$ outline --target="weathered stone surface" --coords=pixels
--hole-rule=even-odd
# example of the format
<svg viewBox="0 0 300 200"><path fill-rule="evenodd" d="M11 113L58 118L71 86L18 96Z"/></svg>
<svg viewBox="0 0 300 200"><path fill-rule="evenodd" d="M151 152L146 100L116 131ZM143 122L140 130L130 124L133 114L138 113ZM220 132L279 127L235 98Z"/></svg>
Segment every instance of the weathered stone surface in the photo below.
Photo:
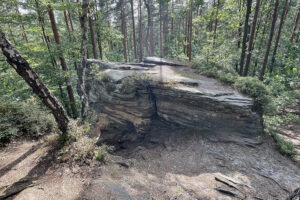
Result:
<svg viewBox="0 0 300 200"><path fill-rule="evenodd" d="M113 199L120 200L133 200L133 199L125 189L120 185L116 183L109 181L110 180L95 179L94 181L93 179L83 193L81 199L92 200L96 199L101 200Z"/></svg>
<svg viewBox="0 0 300 200"><path fill-rule="evenodd" d="M172 60L165 59L163 58L151 57L147 57L143 59L144 63L150 63L158 65L162 65L177 66L188 66L188 64L186 63L181 62Z"/></svg>
<svg viewBox="0 0 300 200"><path fill-rule="evenodd" d="M235 142L252 146L260 143L256 140L262 131L261 117L252 110L253 103L251 98L246 97L238 93L231 88L224 86L215 80L200 76L192 72L190 68L185 66L183 67L178 66L174 67L165 65L147 68L134 65L111 63L94 60L89 60L90 70L88 80L87 91L91 107L98 113L106 114L109 124L102 132L107 133L101 140L119 140L120 142L126 140L135 140L145 132L153 120L159 120L167 123L210 132L210 139L214 140L220 135L225 136L224 142ZM235 138L238 135L240 139Z"/></svg>

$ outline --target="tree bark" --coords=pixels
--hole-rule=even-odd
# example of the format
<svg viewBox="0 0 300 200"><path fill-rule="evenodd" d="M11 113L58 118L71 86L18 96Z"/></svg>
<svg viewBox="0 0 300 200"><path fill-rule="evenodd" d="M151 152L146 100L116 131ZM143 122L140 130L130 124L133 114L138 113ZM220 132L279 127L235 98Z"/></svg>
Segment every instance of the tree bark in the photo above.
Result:
<svg viewBox="0 0 300 200"><path fill-rule="evenodd" d="M215 41L217 36L216 31L217 33L218 16L219 8L219 3L220 5L219 0L217 0L216 11L215 25L214 28L213 43L213 47L215 45Z"/></svg>
<svg viewBox="0 0 300 200"><path fill-rule="evenodd" d="M98 57L96 49L96 43L95 34L93 20L91 16L91 13L89 9L88 11L89 15L88 19L90 31L90 35L92 44L92 50L94 59L98 59Z"/></svg>
<svg viewBox="0 0 300 200"><path fill-rule="evenodd" d="M123 0L120 0L120 4L121 16L121 29L123 36L122 40L123 46L123 54L125 62L127 62L128 61L127 56L127 41L126 24L125 13L124 8L124 4Z"/></svg>
<svg viewBox="0 0 300 200"><path fill-rule="evenodd" d="M165 13L163 23L163 55L165 56L167 52L168 42L168 32L169 16L169 8L168 10L169 5L168 4L169 0L168 0L164 3L164 7Z"/></svg>
<svg viewBox="0 0 300 200"><path fill-rule="evenodd" d="M266 65L267 67L268 58L270 51L273 37L276 23L277 19L277 15L278 9L279 0L275 0L274 10L273 14L271 27L268 41L266 52L264 58L263 66L262 67L259 79L262 81L263 81L263 78L265 73Z"/></svg>
<svg viewBox="0 0 300 200"><path fill-rule="evenodd" d="M68 129L68 125L69 121L67 114L62 106L55 97L49 90L39 77L37 73L31 68L29 64L19 53L6 38L4 33L0 29L0 47L3 54L7 61L16 71L27 83L33 90L33 91L51 111L57 123L58 127L62 132L62 133L66 133Z"/></svg>
<svg viewBox="0 0 300 200"><path fill-rule="evenodd" d="M59 50L61 50L60 45L60 39L55 19L53 10L49 3L48 8L48 12L51 24L52 29L54 36L55 41L59 48ZM67 77L66 76L65 81L67 86L67 90L71 106L73 117L76 118L78 117L76 106L76 103L72 87L70 84L69 78ZM63 54L61 53L59 57L62 69L64 72L68 72L69 71L65 60Z"/></svg>
<svg viewBox="0 0 300 200"><path fill-rule="evenodd" d="M142 25L142 2L143 1L139 0L139 6L138 4L139 8L138 9L139 13L138 11L139 17L139 61L141 62L143 58L143 40Z"/></svg>
<svg viewBox="0 0 300 200"><path fill-rule="evenodd" d="M298 11L296 18L294 22L294 24L292 28L292 34L291 32L290 42L292 43L294 39L295 35L295 32L297 28L300 18L300 11Z"/></svg>
<svg viewBox="0 0 300 200"><path fill-rule="evenodd" d="M160 0L159 3L159 27L160 31L159 29L160 33L159 35L160 45L159 43L160 49L160 56L162 59L163 55L163 51L162 53L163 46L162 48L163 43L162 38L162 0Z"/></svg>
<svg viewBox="0 0 300 200"><path fill-rule="evenodd" d="M89 106L86 92L85 88L86 88L85 78L86 74L87 61L88 45L88 39L87 20L87 16L88 10L89 0L83 0L82 7L82 15L80 16L82 33L81 55L82 56L81 61L81 65L77 71L78 77L78 93L80 97L82 105L81 110L81 115L83 120L87 119L88 112L88 108Z"/></svg>
<svg viewBox="0 0 300 200"><path fill-rule="evenodd" d="M22 34L23 37L26 42L27 44L28 42L28 38L26 33L25 30L22 19L21 17L21 22L20 27L23 33ZM20 15L21 15L19 11L18 5L16 5L16 13Z"/></svg>
<svg viewBox="0 0 300 200"><path fill-rule="evenodd" d="M279 42L281 34L281 31L284 24L286 15L287 15L288 7L288 0L286 0L285 3L282 13L279 25L278 31L276 36L275 43L272 56L270 69L270 73L272 73L274 68L274 66L273 66L275 63L275 59L277 52Z"/></svg>
<svg viewBox="0 0 300 200"><path fill-rule="evenodd" d="M154 40L153 29L152 12L152 0L145 0L145 4L147 9L148 17L148 25L149 39L150 47L149 56L153 56L154 54L154 42L153 44Z"/></svg>
<svg viewBox="0 0 300 200"><path fill-rule="evenodd" d="M135 61L139 60L138 59L137 55L137 51L136 36L135 24L134 13L134 7L133 0L130 0L131 8L132 21L133 37L134 47L134 51Z"/></svg>
<svg viewBox="0 0 300 200"><path fill-rule="evenodd" d="M188 25L189 23L188 34L188 52L189 62L191 62L192 54L192 8L193 2L194 1L190 0L189 11L189 20Z"/></svg>
<svg viewBox="0 0 300 200"><path fill-rule="evenodd" d="M243 38L242 45L242 49L240 63L240 67L239 74L242 75L244 65L245 55L247 46L246 42L247 44L248 29L248 25L249 17L251 12L251 8L252 0L247 0L247 9L245 19Z"/></svg>
<svg viewBox="0 0 300 200"><path fill-rule="evenodd" d="M254 16L253 20L252 25L250 36L248 48L248 52L246 61L245 68L243 74L243 76L247 76L248 74L251 58L253 46L254 39L256 26L257 22L258 15L260 3L260 0L256 0L256 4Z"/></svg>

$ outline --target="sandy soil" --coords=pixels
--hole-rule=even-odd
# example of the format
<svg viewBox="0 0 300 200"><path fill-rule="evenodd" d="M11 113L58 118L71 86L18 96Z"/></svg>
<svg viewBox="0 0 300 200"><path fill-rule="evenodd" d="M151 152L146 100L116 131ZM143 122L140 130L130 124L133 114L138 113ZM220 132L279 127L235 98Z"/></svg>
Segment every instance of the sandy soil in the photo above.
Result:
<svg viewBox="0 0 300 200"><path fill-rule="evenodd" d="M55 158L57 151L51 147L47 146L43 140L37 141L18 141L0 150L0 196L22 187L22 191L6 199L118 199L154 200L175 199L185 200L196 199L284 199L294 190L300 187L300 168L294 162L278 153L271 138L264 136L263 144L251 147L234 143L214 141L209 139L208 134L176 127L171 128L160 124L155 124L143 141L129 144L120 144L119 150L111 155L108 164L104 165L95 160L90 160L83 163L56 163Z"/></svg>

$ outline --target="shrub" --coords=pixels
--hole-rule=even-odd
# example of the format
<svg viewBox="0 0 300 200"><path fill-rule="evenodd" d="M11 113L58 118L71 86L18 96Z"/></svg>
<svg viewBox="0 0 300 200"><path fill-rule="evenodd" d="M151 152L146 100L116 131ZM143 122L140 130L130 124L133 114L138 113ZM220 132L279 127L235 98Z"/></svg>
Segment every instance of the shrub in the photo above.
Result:
<svg viewBox="0 0 300 200"><path fill-rule="evenodd" d="M269 94L270 96L270 90L260 81L256 78L252 77L239 77L236 81L234 85L237 90L254 98L254 106L257 108L262 108L260 107L265 106L269 103L270 99Z"/></svg>
<svg viewBox="0 0 300 200"><path fill-rule="evenodd" d="M198 63L197 65L197 63L193 65L193 68L195 68L199 74L204 75L208 77L214 78L218 79L224 83L232 85L233 84L234 84L238 76L237 74L232 68L228 67L221 66L214 63L200 64Z"/></svg>
<svg viewBox="0 0 300 200"><path fill-rule="evenodd" d="M42 110L35 102L31 100L30 102L24 103L14 102L14 103L3 101L5 100L0 99L0 143L5 143L10 141L11 139L22 136L32 137L36 138L43 135L48 132L53 130L55 123L54 119L51 114L47 112Z"/></svg>
<svg viewBox="0 0 300 200"><path fill-rule="evenodd" d="M96 149L94 153L96 160L100 161L104 163L108 162L108 158L109 152L110 152L114 149L110 146L108 146L104 144Z"/></svg>
<svg viewBox="0 0 300 200"><path fill-rule="evenodd" d="M276 130L269 128L268 131L274 139L276 143L277 148L278 148L281 153L288 156L292 156L297 155L297 151L294 146L293 143L283 140L277 133Z"/></svg>

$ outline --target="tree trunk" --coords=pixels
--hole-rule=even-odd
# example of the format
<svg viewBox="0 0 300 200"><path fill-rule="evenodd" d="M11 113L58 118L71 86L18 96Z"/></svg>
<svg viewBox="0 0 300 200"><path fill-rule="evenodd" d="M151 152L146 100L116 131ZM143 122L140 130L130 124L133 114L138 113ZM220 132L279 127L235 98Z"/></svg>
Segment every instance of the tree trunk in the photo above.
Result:
<svg viewBox="0 0 300 200"><path fill-rule="evenodd" d="M246 61L245 68L243 74L243 76L247 76L248 74L251 58L253 46L254 39L256 26L258 15L260 3L260 0L256 0L256 4L254 16L253 20L252 25L250 36L248 48L248 52Z"/></svg>
<svg viewBox="0 0 300 200"><path fill-rule="evenodd" d="M33 90L33 91L51 111L58 125L58 127L65 135L66 131L67 133L69 120L67 114L62 106L49 90L39 77L35 71L31 68L29 64L19 53L6 38L4 33L0 29L0 47L3 54L7 61L16 71L27 83Z"/></svg>
<svg viewBox="0 0 300 200"><path fill-rule="evenodd" d="M71 41L71 35L69 23L67 12L64 8L63 12L66 25L67 31L70 39ZM62 0L62 3L64 3L64 0Z"/></svg>
<svg viewBox="0 0 300 200"><path fill-rule="evenodd" d="M162 0L160 0L159 3L159 27L160 31L159 29L160 33L159 35L160 39L159 37L160 43L160 55L161 59L163 57L162 46L163 45L162 42L163 44L162 39Z"/></svg>
<svg viewBox="0 0 300 200"><path fill-rule="evenodd" d="M246 42L247 44L248 29L248 25L249 17L251 12L251 8L252 0L247 0L247 9L245 19L244 29L242 45L242 49L240 63L240 67L239 74L242 75L244 65L245 55L247 46Z"/></svg>
<svg viewBox="0 0 300 200"><path fill-rule="evenodd" d="M25 31L25 27L24 29L22 18L21 17L21 22L20 27L22 31L22 35L24 39L26 42L27 43L28 43L28 39L27 35ZM16 5L16 13L20 15L21 15L19 11L18 5Z"/></svg>
<svg viewBox="0 0 300 200"><path fill-rule="evenodd" d="M16 41L13 34L10 24L8 24L8 26L10 33L12 39L15 45L16 45Z"/></svg>
<svg viewBox="0 0 300 200"><path fill-rule="evenodd" d="M294 39L296 30L297 28L298 22L299 24L300 16L300 11L298 11L296 18L294 22L294 24L292 28L292 34L291 32L290 42L292 43Z"/></svg>
<svg viewBox="0 0 300 200"><path fill-rule="evenodd" d="M138 59L137 55L137 51L136 36L135 24L134 13L134 9L133 0L130 0L131 7L132 23L133 35L134 49L135 63Z"/></svg>
<svg viewBox="0 0 300 200"><path fill-rule="evenodd" d="M60 45L60 39L54 15L52 8L49 3L48 8L48 12L54 37L56 43L59 47L59 50L61 50ZM77 118L78 115L77 114L76 103L72 87L70 84L68 76L67 78L66 76L65 81L67 86L67 90L70 102L73 115L74 118ZM66 62L62 53L61 53L59 57L62 69L64 72L68 72L68 68Z"/></svg>
<svg viewBox="0 0 300 200"><path fill-rule="evenodd" d="M279 0L275 0L274 10L273 14L271 27L269 37L266 51L263 64L261 71L261 73L259 78L262 82L265 73L266 65L267 67L268 57L270 52L272 41L272 40L274 33L275 25L277 20L277 16Z"/></svg>
<svg viewBox="0 0 300 200"><path fill-rule="evenodd" d="M189 23L188 36L188 52L189 62L191 62L192 54L192 8L193 2L194 1L190 0L189 16L189 20L188 25Z"/></svg>
<svg viewBox="0 0 300 200"><path fill-rule="evenodd" d="M123 0L120 0L120 4L121 16L121 29L123 36L122 40L123 44L123 54L125 62L129 61L127 59L127 41L126 24L125 13L124 9L124 5Z"/></svg>
<svg viewBox="0 0 300 200"><path fill-rule="evenodd" d="M171 14L172 12L171 17L172 17L171 20L171 38L173 38L174 30L174 2L173 1L175 0L171 0L172 11Z"/></svg>
<svg viewBox="0 0 300 200"><path fill-rule="evenodd" d="M80 97L82 105L81 110L81 115L83 120L87 119L88 112L88 108L89 106L86 92L85 88L86 88L85 78L86 74L87 60L88 46L88 42L87 17L89 1L90 0L83 0L82 7L82 15L80 16L82 33L81 55L82 56L81 61L81 65L77 71L78 77L78 93Z"/></svg>
<svg viewBox="0 0 300 200"><path fill-rule="evenodd" d="M277 52L279 42L281 34L281 31L285 21L285 18L287 14L288 8L287 10L288 6L288 0L286 0L285 3L282 13L279 26L278 31L276 36L274 48L271 61L270 69L270 73L272 73L274 68L274 66L273 66L275 63L275 59Z"/></svg>
<svg viewBox="0 0 300 200"><path fill-rule="evenodd" d="M216 31L217 33L218 16L219 8L219 3L220 5L219 0L217 0L216 11L216 16L214 29L213 42L213 47L215 45L215 41L217 36Z"/></svg>
<svg viewBox="0 0 300 200"><path fill-rule="evenodd" d="M154 42L153 44L154 40L153 37L154 37L153 33L153 29L152 12L152 0L146 0L145 1L145 4L147 9L148 15L148 26L149 38L150 48L149 55L152 56L154 55ZM147 1L147 4L146 2Z"/></svg>
<svg viewBox="0 0 300 200"><path fill-rule="evenodd" d="M88 19L90 31L91 40L92 44L92 50L94 59L98 59L98 57L96 49L96 43L95 34L93 21L90 10L88 10L89 15Z"/></svg>
<svg viewBox="0 0 300 200"><path fill-rule="evenodd" d="M101 31L97 30L97 34L98 46L100 54L100 59L103 60L103 54L102 45L102 41L101 37L100 32Z"/></svg>
<svg viewBox="0 0 300 200"><path fill-rule="evenodd" d="M138 4L139 8L138 9L139 13L138 11L139 15L139 53L140 51L139 57L139 61L141 62L143 58L143 40L142 25L142 4L141 0L139 0L139 6Z"/></svg>
<svg viewBox="0 0 300 200"><path fill-rule="evenodd" d="M169 16L169 11L168 6L169 8L168 4L169 0L166 3L165 1L164 7L165 13L163 23L163 54L165 57L168 47L167 49L168 43L167 39L168 37L168 32Z"/></svg>

